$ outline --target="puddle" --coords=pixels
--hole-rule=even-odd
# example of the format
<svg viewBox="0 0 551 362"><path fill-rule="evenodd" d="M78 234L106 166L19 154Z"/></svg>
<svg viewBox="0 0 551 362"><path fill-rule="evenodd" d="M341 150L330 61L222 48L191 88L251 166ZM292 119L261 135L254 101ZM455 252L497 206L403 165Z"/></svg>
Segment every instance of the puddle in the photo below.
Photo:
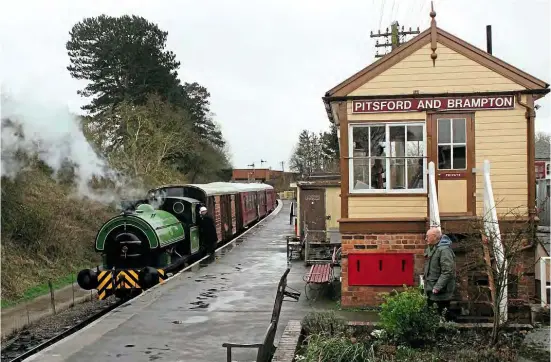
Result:
<svg viewBox="0 0 551 362"><path fill-rule="evenodd" d="M128 348L129 347L133 347L136 345L132 344L128 344L124 346Z"/></svg>
<svg viewBox="0 0 551 362"><path fill-rule="evenodd" d="M223 309L232 309L232 302L246 298L245 297L245 291L225 291L219 293L218 298L211 303L208 307L208 312Z"/></svg>
<svg viewBox="0 0 551 362"><path fill-rule="evenodd" d="M209 307L209 303L206 303L202 301L197 301L199 302L193 302L189 303L196 306L189 308L192 309L205 309Z"/></svg>
<svg viewBox="0 0 551 362"><path fill-rule="evenodd" d="M184 324L189 324L202 323L208 321L208 317L204 316L193 316L188 318L183 321Z"/></svg>

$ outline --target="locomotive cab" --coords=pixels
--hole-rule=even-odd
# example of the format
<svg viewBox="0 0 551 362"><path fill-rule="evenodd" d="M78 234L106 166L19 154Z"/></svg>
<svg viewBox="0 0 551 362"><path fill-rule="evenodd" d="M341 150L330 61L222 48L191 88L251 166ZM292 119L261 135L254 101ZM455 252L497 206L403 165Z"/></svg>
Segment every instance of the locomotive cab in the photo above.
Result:
<svg viewBox="0 0 551 362"><path fill-rule="evenodd" d="M185 235L185 242L182 242L177 245L174 250L178 257L186 256L195 254L200 251L199 232L197 224L197 219L198 215L197 211L200 204L198 200L187 197L168 196L170 197L163 197L162 205L158 208L172 214L181 222L184 227Z"/></svg>

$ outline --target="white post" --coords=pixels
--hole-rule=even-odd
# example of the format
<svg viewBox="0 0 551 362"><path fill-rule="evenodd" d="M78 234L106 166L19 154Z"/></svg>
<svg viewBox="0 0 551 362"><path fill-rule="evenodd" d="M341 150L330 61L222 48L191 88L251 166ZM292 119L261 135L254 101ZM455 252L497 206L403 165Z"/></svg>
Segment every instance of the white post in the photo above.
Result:
<svg viewBox="0 0 551 362"><path fill-rule="evenodd" d="M435 164L431 161L428 166L428 171L429 175L428 179L429 193L430 213L429 217L430 221L430 226L432 227L434 226L441 230L440 224L440 220L438 202L437 194L436 189L435 168Z"/></svg>
<svg viewBox="0 0 551 362"><path fill-rule="evenodd" d="M508 304L508 291L507 260L506 262L498 223L497 212L490 177L490 162L485 159L483 172L484 180L484 225L487 236L491 239L495 258L496 258L496 267L501 283L497 283L501 293L496 293L496 297L499 297L500 318L502 323L506 322L508 317L508 312L507 308Z"/></svg>
<svg viewBox="0 0 551 362"><path fill-rule="evenodd" d="M551 259L548 257L541 257L539 261L540 265L540 284L541 302L541 306L544 307L548 304L549 304L549 300L547 298L547 271L546 269L547 259Z"/></svg>

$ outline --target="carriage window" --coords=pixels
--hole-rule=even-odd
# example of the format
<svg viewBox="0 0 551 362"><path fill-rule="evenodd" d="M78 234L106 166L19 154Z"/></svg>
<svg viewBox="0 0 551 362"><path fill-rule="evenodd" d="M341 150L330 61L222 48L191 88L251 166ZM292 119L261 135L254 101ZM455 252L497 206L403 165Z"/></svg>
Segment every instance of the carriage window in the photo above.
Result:
<svg viewBox="0 0 551 362"><path fill-rule="evenodd" d="M466 169L466 119L438 119L437 128L438 126L438 168L441 170L453 170Z"/></svg>

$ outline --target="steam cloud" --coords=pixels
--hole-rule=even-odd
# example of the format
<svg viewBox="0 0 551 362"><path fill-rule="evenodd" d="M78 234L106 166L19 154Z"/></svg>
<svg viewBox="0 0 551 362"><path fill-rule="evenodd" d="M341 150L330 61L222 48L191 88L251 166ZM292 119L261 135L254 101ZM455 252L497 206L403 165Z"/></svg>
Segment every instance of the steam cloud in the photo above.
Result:
<svg viewBox="0 0 551 362"><path fill-rule="evenodd" d="M1 176L13 179L27 167L19 155L23 152L27 155L36 155L40 160L53 169L55 178L66 162L74 164L75 184L75 196L82 198L86 197L105 204L118 203L123 196L113 190L98 190L90 188L90 182L94 177L108 179L115 183L117 189L124 189L126 197L145 197L145 191L141 188L129 188L130 181L122 175L109 167L106 161L97 154L85 137L78 119L65 107L61 107L46 101L39 101L33 97L33 101L17 99L3 95L0 107L2 123L1 136Z"/></svg>

